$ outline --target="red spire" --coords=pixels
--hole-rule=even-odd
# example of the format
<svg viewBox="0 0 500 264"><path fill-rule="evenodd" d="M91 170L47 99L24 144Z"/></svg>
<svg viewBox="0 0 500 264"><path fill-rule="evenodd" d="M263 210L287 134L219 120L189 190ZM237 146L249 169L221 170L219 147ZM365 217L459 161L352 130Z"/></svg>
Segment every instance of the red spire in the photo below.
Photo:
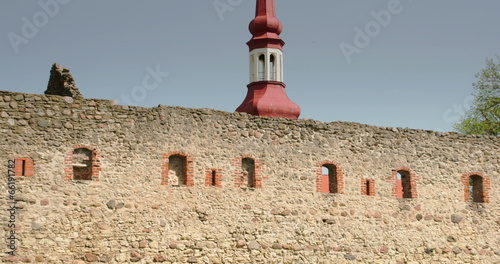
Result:
<svg viewBox="0 0 500 264"><path fill-rule="evenodd" d="M288 98L283 81L282 49L284 44L279 35L282 31L282 24L276 17L274 0L257 0L256 15L250 24L249 29L253 37L247 44L250 48L251 68L251 83L247 86L248 90L247 95L242 104L235 110L238 112L244 112L252 115L266 117L280 117L284 118L297 119L300 114L300 107Z"/></svg>
<svg viewBox="0 0 500 264"><path fill-rule="evenodd" d="M285 43L281 40L279 36L282 31L282 26L281 22L277 19L276 14L274 0L257 0L255 16L254 20L251 21L249 25L249 30L253 37L247 44L251 50L258 48L277 48L281 50Z"/></svg>

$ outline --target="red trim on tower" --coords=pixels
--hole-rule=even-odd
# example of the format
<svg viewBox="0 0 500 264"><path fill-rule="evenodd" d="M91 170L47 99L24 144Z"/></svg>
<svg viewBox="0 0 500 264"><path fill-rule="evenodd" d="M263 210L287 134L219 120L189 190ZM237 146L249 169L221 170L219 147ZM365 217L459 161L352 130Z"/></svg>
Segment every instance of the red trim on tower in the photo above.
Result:
<svg viewBox="0 0 500 264"><path fill-rule="evenodd" d="M251 50L259 48L276 48L281 50L285 43L281 40L279 36L281 33L283 28L281 23L276 16L274 0L257 0L256 11L254 20L251 21L249 25L249 30L253 36L253 37L247 44Z"/></svg>
<svg viewBox="0 0 500 264"><path fill-rule="evenodd" d="M285 91L285 84L281 82L269 81L260 81L251 83L248 86L248 93L243 103L238 107L237 112L245 112L252 115L267 117L279 117L284 118L297 119L300 114L300 107L289 99Z"/></svg>

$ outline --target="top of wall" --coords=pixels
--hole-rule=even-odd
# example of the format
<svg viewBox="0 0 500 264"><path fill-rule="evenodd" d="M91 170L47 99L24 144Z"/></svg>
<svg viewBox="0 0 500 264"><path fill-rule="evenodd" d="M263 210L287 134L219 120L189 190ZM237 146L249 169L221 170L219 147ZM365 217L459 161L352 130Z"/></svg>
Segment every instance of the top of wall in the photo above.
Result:
<svg viewBox="0 0 500 264"><path fill-rule="evenodd" d="M273 128L279 130L292 130L303 129L310 132L334 135L339 138L349 138L355 135L366 134L373 134L375 138L386 139L405 138L442 140L455 143L464 142L489 145L495 148L500 148L500 136L468 135L452 132L437 132L428 130L390 127L380 127L351 122L338 121L334 122L322 122L310 119L290 120L292 119L258 117L242 113L233 113L210 109L203 109L165 106L161 105L157 107L147 108L136 106L129 106L117 105L112 100L75 98L52 95L33 94L5 91L0 91L0 129L22 126L30 126L34 129L40 129L44 130L52 128L65 129L72 129L75 122L81 125L88 123L103 123L110 122L123 124L117 128L129 128L137 125L155 121L163 125L168 122L172 123L176 116L181 117L191 117L196 122L206 122L206 119L215 119L226 124L234 124L236 129L240 128Z"/></svg>

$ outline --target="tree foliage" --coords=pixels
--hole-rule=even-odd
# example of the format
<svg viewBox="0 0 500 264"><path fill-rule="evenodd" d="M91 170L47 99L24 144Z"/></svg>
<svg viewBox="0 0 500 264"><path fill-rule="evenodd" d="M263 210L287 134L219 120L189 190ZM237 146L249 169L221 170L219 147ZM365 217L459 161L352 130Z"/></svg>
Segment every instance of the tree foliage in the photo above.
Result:
<svg viewBox="0 0 500 264"><path fill-rule="evenodd" d="M459 132L467 134L500 135L500 57L497 56L498 63L495 63L493 59L486 59L486 68L482 69L476 76L479 80L473 84L474 88L474 92L473 93L474 99L472 107L468 110L458 123L453 126Z"/></svg>

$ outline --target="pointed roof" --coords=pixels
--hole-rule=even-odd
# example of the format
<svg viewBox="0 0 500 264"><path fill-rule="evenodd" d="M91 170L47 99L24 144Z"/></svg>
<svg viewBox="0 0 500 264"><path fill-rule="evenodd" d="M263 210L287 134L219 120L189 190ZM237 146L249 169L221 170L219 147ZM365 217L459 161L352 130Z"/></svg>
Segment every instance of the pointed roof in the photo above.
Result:
<svg viewBox="0 0 500 264"><path fill-rule="evenodd" d="M250 22L249 27L250 32L253 36L251 40L247 43L251 50L257 48L262 48L269 47L282 49L282 46L285 44L278 35L282 33L282 26L281 22L277 19L275 7L274 0L257 0L256 10L255 14L255 18Z"/></svg>

